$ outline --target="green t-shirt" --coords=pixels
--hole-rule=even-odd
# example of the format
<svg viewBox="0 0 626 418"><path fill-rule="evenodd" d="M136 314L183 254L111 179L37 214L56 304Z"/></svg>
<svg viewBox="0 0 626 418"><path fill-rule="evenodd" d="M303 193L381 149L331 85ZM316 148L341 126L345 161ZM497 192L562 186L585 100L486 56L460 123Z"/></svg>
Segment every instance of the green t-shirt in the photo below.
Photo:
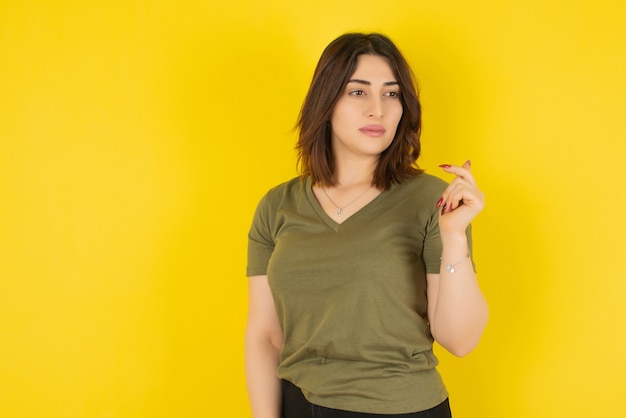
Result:
<svg viewBox="0 0 626 418"><path fill-rule="evenodd" d="M446 182L430 175L422 175L391 187L341 224L334 222L322 209L312 192L310 180L293 179L270 190L258 205L249 235L247 276L267 275L284 335L284 344L280 354L278 376L299 386L309 402L326 407L360 412L386 414L410 413L434 407L446 399L447 391L436 369L437 361L432 351L433 339L429 331L427 315L426 273L439 273L441 249L436 204L446 186Z"/></svg>

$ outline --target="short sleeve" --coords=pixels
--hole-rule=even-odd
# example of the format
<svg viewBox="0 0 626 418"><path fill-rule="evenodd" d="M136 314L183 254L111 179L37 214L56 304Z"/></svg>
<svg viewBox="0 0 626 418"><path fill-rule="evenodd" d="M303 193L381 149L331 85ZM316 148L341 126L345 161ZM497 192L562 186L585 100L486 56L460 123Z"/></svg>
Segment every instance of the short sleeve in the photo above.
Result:
<svg viewBox="0 0 626 418"><path fill-rule="evenodd" d="M267 274L267 269L269 261L274 249L274 240L272 231L276 213L272 208L267 194L257 206L250 230L248 236L248 245L246 274L248 277Z"/></svg>
<svg viewBox="0 0 626 418"><path fill-rule="evenodd" d="M423 258L427 274L439 274L440 270L442 247L438 222L438 211L434 210L427 223L423 249Z"/></svg>
<svg viewBox="0 0 626 418"><path fill-rule="evenodd" d="M438 222L439 212L435 210L428 222L426 235L424 243L423 256L427 274L440 274L442 246ZM472 229L471 224L466 228L466 233L469 253L471 259L473 254L472 235ZM472 263L475 271L475 265L472 258Z"/></svg>

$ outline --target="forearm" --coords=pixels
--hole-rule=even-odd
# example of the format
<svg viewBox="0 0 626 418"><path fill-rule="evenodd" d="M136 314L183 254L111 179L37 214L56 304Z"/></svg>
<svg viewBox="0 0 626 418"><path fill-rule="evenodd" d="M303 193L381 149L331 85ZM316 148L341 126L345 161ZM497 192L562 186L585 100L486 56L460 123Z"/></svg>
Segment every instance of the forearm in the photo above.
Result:
<svg viewBox="0 0 626 418"><path fill-rule="evenodd" d="M468 256L468 246L465 234L448 234L442 233L442 263L439 278L436 305L431 323L431 330L435 338L441 345L454 354L460 356L466 355L477 345L486 325L488 316L488 309L486 301L480 289L471 261ZM453 271L446 269L445 264L454 264Z"/></svg>
<svg viewBox="0 0 626 418"><path fill-rule="evenodd" d="M247 336L246 341L245 354L246 376L248 395L253 418L279 418L281 409L281 393L280 382L276 374L278 363L279 349L269 341Z"/></svg>

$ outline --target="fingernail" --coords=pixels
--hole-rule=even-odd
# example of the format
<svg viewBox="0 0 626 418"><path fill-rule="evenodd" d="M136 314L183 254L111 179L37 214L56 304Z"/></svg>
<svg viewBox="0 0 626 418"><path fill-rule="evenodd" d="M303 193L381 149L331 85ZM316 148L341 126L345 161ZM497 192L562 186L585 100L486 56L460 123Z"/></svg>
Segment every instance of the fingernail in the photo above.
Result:
<svg viewBox="0 0 626 418"><path fill-rule="evenodd" d="M467 162L466 163L471 166L472 163L471 160L467 160Z"/></svg>
<svg viewBox="0 0 626 418"><path fill-rule="evenodd" d="M449 168L452 166L448 164L442 164L438 166L441 168Z"/></svg>
<svg viewBox="0 0 626 418"><path fill-rule="evenodd" d="M448 207L446 203L443 207L442 212L442 214L445 214L447 210Z"/></svg>
<svg viewBox="0 0 626 418"><path fill-rule="evenodd" d="M443 202L443 198L441 198L437 201L436 206L436 208L439 208Z"/></svg>

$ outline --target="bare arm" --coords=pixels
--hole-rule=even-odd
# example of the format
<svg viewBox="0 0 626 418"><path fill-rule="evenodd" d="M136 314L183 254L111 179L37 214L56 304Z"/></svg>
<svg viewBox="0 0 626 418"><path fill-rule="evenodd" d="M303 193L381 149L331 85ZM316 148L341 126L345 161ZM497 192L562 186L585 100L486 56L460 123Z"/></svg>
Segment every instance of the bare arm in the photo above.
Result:
<svg viewBox="0 0 626 418"><path fill-rule="evenodd" d="M279 359L279 352L283 342L283 336L277 316L273 298L268 283L267 276L254 276L248 278L249 286L249 301L248 315L245 339L245 363L248 394L253 418L280 418L281 394L280 383L276 373Z"/></svg>
<svg viewBox="0 0 626 418"><path fill-rule="evenodd" d="M480 289L471 261L468 256L468 245L465 231L470 222L482 209L484 202L484 197L478 189L470 172L470 164L468 160L462 167L452 166L443 166L444 171L458 175L444 193L439 204L441 211L439 222L442 245L442 264L440 274L427 274L428 313L432 335L441 345L453 354L463 356L472 351L478 343L486 325L488 317L488 309L486 301ZM445 267L453 264L453 268Z"/></svg>

